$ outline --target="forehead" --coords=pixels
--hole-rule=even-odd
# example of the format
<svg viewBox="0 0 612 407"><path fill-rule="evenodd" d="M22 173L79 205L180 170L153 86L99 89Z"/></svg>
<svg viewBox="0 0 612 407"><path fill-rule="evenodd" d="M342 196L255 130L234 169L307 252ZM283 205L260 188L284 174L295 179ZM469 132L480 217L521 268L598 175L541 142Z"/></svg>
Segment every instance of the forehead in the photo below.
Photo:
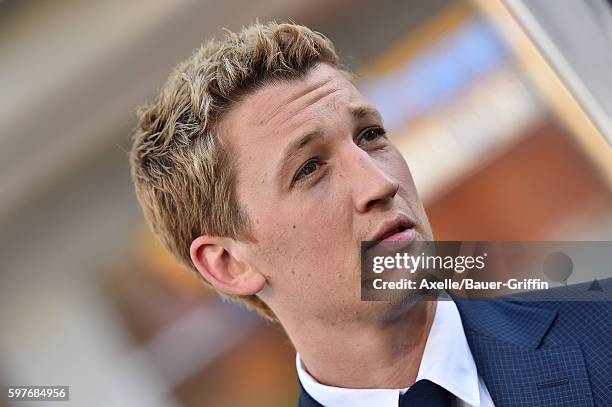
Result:
<svg viewBox="0 0 612 407"><path fill-rule="evenodd" d="M316 126L319 119L329 118L330 114L342 115L353 107L365 105L366 103L362 95L340 70L321 63L301 79L272 83L263 87L237 104L226 116L223 121L224 137L227 137L232 145L245 147L255 142L272 142L280 147L291 134L310 125ZM261 140L259 136L264 136L266 140Z"/></svg>

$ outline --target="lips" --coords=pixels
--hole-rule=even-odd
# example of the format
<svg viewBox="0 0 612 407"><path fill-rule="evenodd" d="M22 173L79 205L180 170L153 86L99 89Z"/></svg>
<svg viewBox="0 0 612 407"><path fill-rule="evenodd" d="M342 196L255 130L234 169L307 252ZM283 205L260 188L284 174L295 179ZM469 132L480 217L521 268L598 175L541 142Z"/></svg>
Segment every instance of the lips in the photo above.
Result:
<svg viewBox="0 0 612 407"><path fill-rule="evenodd" d="M376 233L374 233L367 243L364 243L366 250L382 242L412 242L416 237L416 233L414 227L414 223L406 216L402 214L398 214L393 217L388 219L381 224Z"/></svg>
<svg viewBox="0 0 612 407"><path fill-rule="evenodd" d="M413 227L408 228L400 226L395 229L387 234L380 240L384 242L398 241L413 240L415 232Z"/></svg>

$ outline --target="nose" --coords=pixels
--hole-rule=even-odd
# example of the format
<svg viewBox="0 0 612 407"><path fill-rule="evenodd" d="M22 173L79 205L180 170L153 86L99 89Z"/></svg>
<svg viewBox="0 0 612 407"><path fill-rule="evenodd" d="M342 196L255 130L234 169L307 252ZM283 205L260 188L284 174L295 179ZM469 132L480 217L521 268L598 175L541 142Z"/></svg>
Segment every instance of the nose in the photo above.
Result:
<svg viewBox="0 0 612 407"><path fill-rule="evenodd" d="M352 184L352 192L354 204L358 212L364 213L376 206L390 203L397 193L399 189L399 183L387 174L377 161L371 157L368 153L359 148L352 151L349 167L349 171Z"/></svg>

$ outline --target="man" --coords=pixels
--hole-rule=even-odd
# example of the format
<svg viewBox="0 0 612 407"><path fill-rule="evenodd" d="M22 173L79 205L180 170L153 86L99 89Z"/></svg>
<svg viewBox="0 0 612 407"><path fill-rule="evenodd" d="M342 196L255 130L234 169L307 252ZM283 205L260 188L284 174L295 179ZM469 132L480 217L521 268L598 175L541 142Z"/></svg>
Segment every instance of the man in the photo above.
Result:
<svg viewBox="0 0 612 407"><path fill-rule="evenodd" d="M490 302L414 301L373 302L360 301L360 242L368 240L433 240L432 232L405 161L387 137L382 118L353 85L349 74L340 68L333 46L326 38L302 26L270 23L253 25L218 42L211 41L175 70L153 104L141 108L131 156L132 173L138 197L149 224L169 251L223 295L245 303L268 318L281 323L298 352L296 363L302 391L299 403L304 406L491 405L612 405L610 306L592 305L494 303Z"/></svg>

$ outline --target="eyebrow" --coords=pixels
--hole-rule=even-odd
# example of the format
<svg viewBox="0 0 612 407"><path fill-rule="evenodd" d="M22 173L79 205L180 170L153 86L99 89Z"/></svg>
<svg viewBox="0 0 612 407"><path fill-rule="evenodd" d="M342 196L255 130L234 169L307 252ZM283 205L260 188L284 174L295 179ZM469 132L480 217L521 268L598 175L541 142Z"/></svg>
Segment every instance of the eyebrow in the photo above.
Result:
<svg viewBox="0 0 612 407"><path fill-rule="evenodd" d="M381 121L382 121L382 117L379 111L373 107L366 105L360 105L356 106L351 106L350 111L353 116L358 119L361 119L368 116L371 116Z"/></svg>

